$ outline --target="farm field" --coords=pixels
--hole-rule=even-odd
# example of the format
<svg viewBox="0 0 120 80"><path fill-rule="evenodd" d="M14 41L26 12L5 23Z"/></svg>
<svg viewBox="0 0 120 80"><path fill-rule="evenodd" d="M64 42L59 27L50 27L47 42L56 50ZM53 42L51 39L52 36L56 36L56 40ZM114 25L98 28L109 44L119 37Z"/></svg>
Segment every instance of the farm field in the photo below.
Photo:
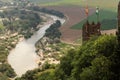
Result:
<svg viewBox="0 0 120 80"><path fill-rule="evenodd" d="M53 5L51 6L55 5L59 6L64 5L72 5L85 6L87 3L88 5L89 6L94 7L98 6L103 9L106 9L116 11L115 8L116 10L116 5L118 4L119 0L109 0L111 1L107 0L101 0L103 1L99 0L55 0L54 4L52 1L54 1L52 0L51 1L51 2L48 3L48 1L50 1L51 0L49 0L47 1L47 0L46 1L46 2L43 3L45 4L41 3L38 4L42 5L46 5L46 6L50 5L48 6ZM33 0L35 1L41 2L43 0ZM108 5L108 3L109 3L109 4ZM106 6L106 4L107 4L107 5ZM31 1L32 1L32 0L31 0Z"/></svg>
<svg viewBox="0 0 120 80"><path fill-rule="evenodd" d="M120 50L120 0L0 0L0 80L89 80L105 80L120 80L120 54L119 56Z"/></svg>
<svg viewBox="0 0 120 80"><path fill-rule="evenodd" d="M101 0L103 1L99 0L29 0L27 1L31 1L40 5L41 6L53 6L57 5L55 6L68 5L72 5L85 6L87 3L88 5L89 6L94 7L98 6L103 9L107 9L115 11L117 10L115 10L117 6L116 5L118 4L119 0ZM7 1L9 0L5 0L3 1Z"/></svg>
<svg viewBox="0 0 120 80"><path fill-rule="evenodd" d="M117 16L116 12L117 12L116 8L119 0L110 0L112 1L107 0L102 0L104 1L98 0L28 0L38 4L42 7L46 7L50 9L54 9L64 13L67 18L67 20L65 24L60 28L61 34L62 32L61 40L68 42L76 42L74 41L78 39L82 37L81 36L82 30L81 29L83 24L86 20L86 17L84 9L85 9L86 5L87 3L90 10L89 19L90 22L95 21L95 22L97 21L96 18L95 10L96 6L99 6L100 10L100 21L102 24L101 30L102 28L102 30L106 30L115 29L116 27L116 16ZM108 2L109 1L109 5Z"/></svg>
<svg viewBox="0 0 120 80"><path fill-rule="evenodd" d="M48 6L45 8L57 10L63 13L64 13L67 18L66 23L60 28L61 34L62 32L61 40L67 42L71 43L72 41L72 43L76 41L77 39L81 38L81 36L82 30L78 29L71 29L71 25L72 26L80 22L86 18L85 11L84 13L84 8L79 6ZM92 15L95 11L95 9L94 8L90 8L90 15Z"/></svg>
<svg viewBox="0 0 120 80"><path fill-rule="evenodd" d="M100 10L99 13L99 20L101 23L101 28L102 30L106 30L115 29L117 25L117 20L116 16L117 18L117 13L111 11L105 10ZM83 20L70 28L74 29L82 29L83 24L86 22L86 19ZM96 24L97 22L97 16L95 12L93 15L92 13L92 15L88 17L89 22L92 23L94 21Z"/></svg>
<svg viewBox="0 0 120 80"><path fill-rule="evenodd" d="M116 11L117 11L116 8L117 6L116 5L118 4L119 0L112 0L110 1L108 0L102 0L104 1L98 0L61 0L61 1L53 3L49 3L49 5L54 5L58 6L63 5L70 5L74 6L72 5L76 6L74 5L83 6L85 7L87 3L89 7L93 7L96 8L94 7L99 6L101 10L100 13L100 21L102 25L101 29L104 30L115 29L116 27L117 22L116 19L117 16ZM73 26L70 27L73 29L81 29L81 28L83 24L86 20L87 19L83 20L84 21L80 22L77 24ZM96 22L97 21L96 18L96 14L91 15L93 16L89 16L90 23L92 21L94 21ZM108 2L109 1L109 4L108 3Z"/></svg>

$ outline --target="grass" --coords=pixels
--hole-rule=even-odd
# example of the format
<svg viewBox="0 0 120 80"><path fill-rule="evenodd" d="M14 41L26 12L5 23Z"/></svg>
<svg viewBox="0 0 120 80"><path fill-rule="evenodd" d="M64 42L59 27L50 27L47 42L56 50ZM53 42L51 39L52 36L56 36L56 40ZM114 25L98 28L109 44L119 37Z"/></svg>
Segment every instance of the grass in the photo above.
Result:
<svg viewBox="0 0 120 80"><path fill-rule="evenodd" d="M0 30L3 29L4 29L4 27L0 22Z"/></svg>
<svg viewBox="0 0 120 80"><path fill-rule="evenodd" d="M49 47L53 48L51 49L59 48L59 50L61 53L66 51L70 49L71 45L61 42L59 43L58 43L55 45L51 44L53 45L49 45Z"/></svg>
<svg viewBox="0 0 120 80"><path fill-rule="evenodd" d="M100 16L99 14L99 20L101 23L101 29L104 30L112 29L116 28L117 24L117 18L116 20L117 14L116 13L111 11L105 10L100 10L100 14L99 12ZM74 29L81 29L83 25L86 21L86 19L82 21L75 25L70 28ZM94 14L88 17L89 22L92 23L93 20L96 24L97 22L97 17L95 13Z"/></svg>

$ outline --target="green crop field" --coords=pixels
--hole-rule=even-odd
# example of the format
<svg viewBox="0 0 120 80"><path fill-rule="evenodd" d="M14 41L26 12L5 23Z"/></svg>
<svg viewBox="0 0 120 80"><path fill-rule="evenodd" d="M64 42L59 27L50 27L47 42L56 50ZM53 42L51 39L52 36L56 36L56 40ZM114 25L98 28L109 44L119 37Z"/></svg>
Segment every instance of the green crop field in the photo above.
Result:
<svg viewBox="0 0 120 80"><path fill-rule="evenodd" d="M106 10L100 10L99 15L99 20L101 23L101 29L104 30L112 29L116 28L117 24L117 17L116 19L117 14L114 12ZM73 29L81 29L83 25L86 21L86 19L77 24L71 27ZM94 12L94 14L88 17L89 22L92 23L93 20L96 24L97 22L97 16Z"/></svg>

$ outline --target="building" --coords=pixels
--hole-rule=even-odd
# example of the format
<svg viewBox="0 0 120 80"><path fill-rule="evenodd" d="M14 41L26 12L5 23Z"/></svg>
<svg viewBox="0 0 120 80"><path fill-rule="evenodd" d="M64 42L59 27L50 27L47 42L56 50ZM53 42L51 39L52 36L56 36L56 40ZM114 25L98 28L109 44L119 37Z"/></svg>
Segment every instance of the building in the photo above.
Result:
<svg viewBox="0 0 120 80"><path fill-rule="evenodd" d="M85 21L87 22L83 25L82 30L82 41L86 41L90 39L91 36L97 36L101 35L100 28L101 24L98 22L97 24L93 23L95 22L89 23L89 21Z"/></svg>

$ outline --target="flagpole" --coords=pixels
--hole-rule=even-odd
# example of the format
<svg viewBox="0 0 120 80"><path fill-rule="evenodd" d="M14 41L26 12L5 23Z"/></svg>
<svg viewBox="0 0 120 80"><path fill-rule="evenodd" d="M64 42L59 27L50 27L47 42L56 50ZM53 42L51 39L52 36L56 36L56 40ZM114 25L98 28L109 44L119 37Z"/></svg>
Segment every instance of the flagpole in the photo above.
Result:
<svg viewBox="0 0 120 80"><path fill-rule="evenodd" d="M96 10L97 22L99 22L99 7L96 7Z"/></svg>
<svg viewBox="0 0 120 80"><path fill-rule="evenodd" d="M89 17L89 13L88 11L87 18L87 22L89 20L88 15Z"/></svg>
<svg viewBox="0 0 120 80"><path fill-rule="evenodd" d="M88 21L88 13L87 16L87 20L85 21Z"/></svg>
<svg viewBox="0 0 120 80"><path fill-rule="evenodd" d="M88 10L87 17L87 22L89 18L88 19L89 14L88 3L88 1L86 0L87 10Z"/></svg>
<svg viewBox="0 0 120 80"><path fill-rule="evenodd" d="M89 13L88 4L85 9L86 17L87 17L87 21L88 21L88 17Z"/></svg>
<svg viewBox="0 0 120 80"><path fill-rule="evenodd" d="M97 22L99 22L99 13L97 16Z"/></svg>

